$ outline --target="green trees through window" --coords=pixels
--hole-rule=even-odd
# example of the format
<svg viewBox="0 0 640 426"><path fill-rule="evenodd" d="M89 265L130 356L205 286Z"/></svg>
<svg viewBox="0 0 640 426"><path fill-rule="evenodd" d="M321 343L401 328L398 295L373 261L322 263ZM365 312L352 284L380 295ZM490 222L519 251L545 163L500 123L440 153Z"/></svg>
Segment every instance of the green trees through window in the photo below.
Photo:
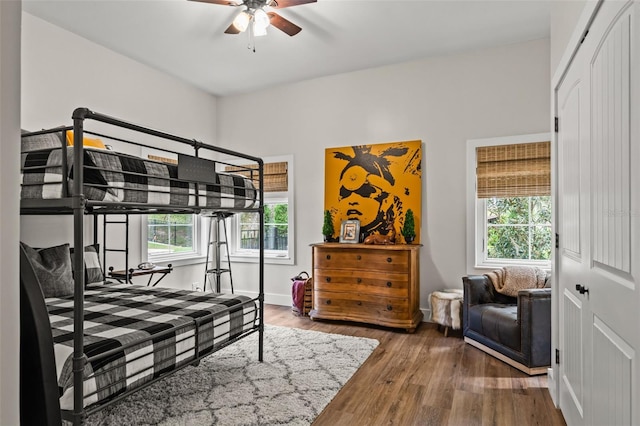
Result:
<svg viewBox="0 0 640 426"><path fill-rule="evenodd" d="M486 241L487 259L491 260L500 259L549 260L551 255L552 242L551 227L551 196L536 196L534 197L495 198L486 199Z"/></svg>
<svg viewBox="0 0 640 426"><path fill-rule="evenodd" d="M264 226L265 250L288 251L288 203L274 203L264 205ZM255 250L259 249L259 222L257 213L241 213L239 227L240 240L239 249L244 250Z"/></svg>
<svg viewBox="0 0 640 426"><path fill-rule="evenodd" d="M160 255L191 252L195 251L194 245L195 227L194 215L188 214L153 214L148 216L147 222L148 226L148 253L151 255Z"/></svg>

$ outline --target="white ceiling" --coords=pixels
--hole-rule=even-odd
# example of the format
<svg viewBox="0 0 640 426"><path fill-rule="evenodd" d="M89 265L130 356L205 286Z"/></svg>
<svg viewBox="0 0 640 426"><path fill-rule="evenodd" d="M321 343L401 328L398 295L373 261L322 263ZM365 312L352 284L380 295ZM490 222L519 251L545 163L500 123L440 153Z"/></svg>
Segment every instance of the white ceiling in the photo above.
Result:
<svg viewBox="0 0 640 426"><path fill-rule="evenodd" d="M298 35L291 37L272 27L267 36L255 39L255 53L249 48L249 34L229 35L223 33L239 10L233 7L183 0L23 0L23 10L147 65L177 77L213 94L222 96L252 91L287 83L429 57L549 37L549 21L550 1L508 0L496 1L474 0L321 0L317 2L278 10L279 14L303 28Z"/></svg>

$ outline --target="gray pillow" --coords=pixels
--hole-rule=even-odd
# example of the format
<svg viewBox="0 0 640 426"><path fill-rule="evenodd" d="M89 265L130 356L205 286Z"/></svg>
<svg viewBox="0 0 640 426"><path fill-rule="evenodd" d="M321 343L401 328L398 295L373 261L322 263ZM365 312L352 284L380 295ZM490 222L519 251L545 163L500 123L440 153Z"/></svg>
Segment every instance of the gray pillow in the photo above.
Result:
<svg viewBox="0 0 640 426"><path fill-rule="evenodd" d="M72 273L69 244L65 244L58 246L40 249L35 249L21 242L27 256L31 262L36 276L39 282L45 298L50 297L63 297L73 295L74 291L74 285Z"/></svg>

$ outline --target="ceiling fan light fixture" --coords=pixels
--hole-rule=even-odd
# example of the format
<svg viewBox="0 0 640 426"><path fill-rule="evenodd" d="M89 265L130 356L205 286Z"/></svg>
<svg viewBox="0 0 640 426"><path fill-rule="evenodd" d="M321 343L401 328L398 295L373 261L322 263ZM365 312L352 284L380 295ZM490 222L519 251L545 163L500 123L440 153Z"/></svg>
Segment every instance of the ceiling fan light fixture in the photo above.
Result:
<svg viewBox="0 0 640 426"><path fill-rule="evenodd" d="M261 8L255 10L253 18L254 18L254 30L260 30L266 34L266 29L270 24L270 20L266 12Z"/></svg>
<svg viewBox="0 0 640 426"><path fill-rule="evenodd" d="M266 36L267 34L267 27L261 26L256 22L254 22L253 27L253 35L257 37Z"/></svg>
<svg viewBox="0 0 640 426"><path fill-rule="evenodd" d="M238 31L243 32L248 28L249 23L251 19L251 17L247 11L242 11L235 17L233 21L233 25Z"/></svg>

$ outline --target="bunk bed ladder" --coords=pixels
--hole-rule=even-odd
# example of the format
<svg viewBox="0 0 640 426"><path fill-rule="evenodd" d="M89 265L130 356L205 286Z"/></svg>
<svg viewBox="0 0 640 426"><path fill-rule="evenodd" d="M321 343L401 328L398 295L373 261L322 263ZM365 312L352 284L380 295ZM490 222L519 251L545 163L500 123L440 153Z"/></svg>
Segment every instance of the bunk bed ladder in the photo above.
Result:
<svg viewBox="0 0 640 426"><path fill-rule="evenodd" d="M204 290L206 290L208 280L212 290L217 293L221 293L221 276L228 272L232 295L234 292L228 244L227 245L228 238L227 233L226 218L230 217L233 213L227 212L216 212L210 218L210 227L208 236L207 253L205 265ZM221 252L223 246L226 253L226 267L222 267L222 263Z"/></svg>
<svg viewBox="0 0 640 426"><path fill-rule="evenodd" d="M124 253L125 257L125 271L127 271L126 279L126 283L132 284L131 279L130 273L128 271L130 270L129 265L129 215L124 213L124 220L120 219L120 220L109 219L108 215L105 214L103 217L103 265L107 266L106 260L106 256L107 252L117 252ZM107 248L107 225L111 224L125 225L125 248L123 249ZM104 267L105 271L108 268Z"/></svg>

